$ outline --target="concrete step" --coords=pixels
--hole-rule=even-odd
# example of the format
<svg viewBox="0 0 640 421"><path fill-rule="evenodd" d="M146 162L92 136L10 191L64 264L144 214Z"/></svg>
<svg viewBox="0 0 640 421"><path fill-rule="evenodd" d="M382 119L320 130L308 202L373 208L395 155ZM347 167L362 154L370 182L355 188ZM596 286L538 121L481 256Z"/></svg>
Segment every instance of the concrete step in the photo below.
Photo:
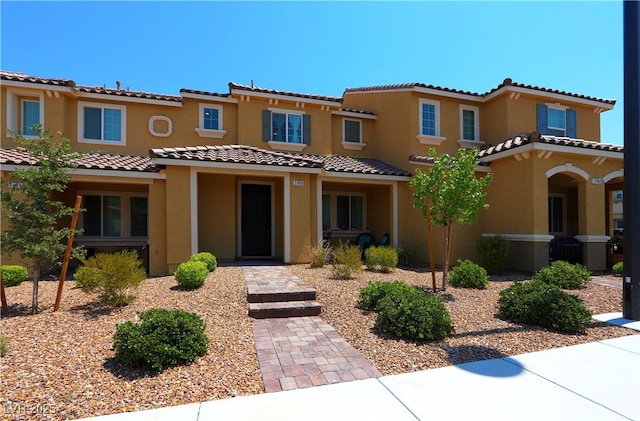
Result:
<svg viewBox="0 0 640 421"><path fill-rule="evenodd" d="M300 289L277 290L271 289L251 290L250 288L247 294L247 299L249 303L285 302L286 301L297 301L316 300L316 290L312 288L298 288Z"/></svg>
<svg viewBox="0 0 640 421"><path fill-rule="evenodd" d="M304 300L300 301L272 302L249 303L249 316L257 319L295 317L312 316L320 315L321 310L321 304L316 301L308 300Z"/></svg>

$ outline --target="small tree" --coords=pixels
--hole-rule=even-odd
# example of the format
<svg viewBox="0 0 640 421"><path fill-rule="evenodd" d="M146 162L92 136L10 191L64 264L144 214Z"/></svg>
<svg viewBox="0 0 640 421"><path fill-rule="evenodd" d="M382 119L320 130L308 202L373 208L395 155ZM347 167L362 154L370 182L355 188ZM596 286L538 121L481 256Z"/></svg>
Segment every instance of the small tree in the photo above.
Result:
<svg viewBox="0 0 640 421"><path fill-rule="evenodd" d="M15 170L3 180L0 189L1 205L8 224L1 238L2 255L18 252L23 259L32 260L33 270L33 286L32 309L34 315L38 310L38 283L42 266L49 263L60 263L60 258L64 254L66 246L63 241L71 234L71 228L58 228L61 218L73 215L73 208L59 201L52 200L51 194L55 191L60 192L64 191L70 181L67 171L76 167L75 162L81 155L71 150L71 141L58 132L60 140L56 140L46 131L37 125L32 128L37 133L37 138L26 138L12 132L11 137L15 143L24 146L35 163L23 170ZM72 250L73 257L82 257L84 250L79 246Z"/></svg>
<svg viewBox="0 0 640 421"><path fill-rule="evenodd" d="M476 171L478 150L474 149L468 151L460 148L454 156L444 154L436 157L436 151L432 147L428 154L433 157L433 165L427 173L417 170L410 183L413 189L414 207L420 209L427 222L433 225L442 225L444 229L444 261L442 289L446 288L450 257L451 233L453 223L457 223L462 225L469 224L476 220L479 211L489 207L485 202L486 195L485 188L489 186L492 180L492 174L481 177L476 177Z"/></svg>

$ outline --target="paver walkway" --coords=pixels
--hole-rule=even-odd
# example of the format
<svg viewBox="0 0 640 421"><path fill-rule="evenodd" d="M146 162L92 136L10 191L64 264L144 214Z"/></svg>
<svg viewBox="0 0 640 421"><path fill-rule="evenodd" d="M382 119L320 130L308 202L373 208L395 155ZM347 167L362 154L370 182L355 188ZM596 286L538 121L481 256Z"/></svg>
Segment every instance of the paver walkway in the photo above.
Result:
<svg viewBox="0 0 640 421"><path fill-rule="evenodd" d="M353 347L337 333L337 331L318 316L306 316L302 317L272 318L254 320L254 339L266 393L297 389L329 384L380 377L381 373ZM284 267L278 266L254 266L242 268L248 285L256 286L258 284L270 293L279 294L278 290L268 285L268 280L287 288L293 285L304 288L308 286Z"/></svg>

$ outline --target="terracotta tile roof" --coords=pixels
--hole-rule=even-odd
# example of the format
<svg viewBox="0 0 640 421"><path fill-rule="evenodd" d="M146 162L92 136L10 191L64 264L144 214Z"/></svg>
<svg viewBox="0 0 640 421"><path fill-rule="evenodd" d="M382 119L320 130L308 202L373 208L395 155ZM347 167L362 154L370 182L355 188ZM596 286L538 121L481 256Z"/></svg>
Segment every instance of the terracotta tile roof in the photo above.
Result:
<svg viewBox="0 0 640 421"><path fill-rule="evenodd" d="M387 163L376 159L333 155L325 158L324 167L326 171L350 173L393 176L411 176L410 172Z"/></svg>
<svg viewBox="0 0 640 421"><path fill-rule="evenodd" d="M558 90L531 85L516 83L508 78L496 87L485 93L479 93L454 89L432 85L428 85L421 83L409 83L393 84L370 86L366 87L348 88L344 91L346 93L391 90L402 90L411 89L419 87L424 88L438 90L445 92L455 93L480 97L484 97L506 86L510 86L569 96L577 98L595 101L613 105L617 102L613 99L605 99Z"/></svg>
<svg viewBox="0 0 640 421"><path fill-rule="evenodd" d="M77 86L75 91L86 93L90 93L101 94L132 98L143 99L148 99L166 101L179 102L183 101L181 97L177 96L162 94L157 94L139 91L133 91L121 89L115 89L96 86L97 87L85 86Z"/></svg>
<svg viewBox="0 0 640 421"><path fill-rule="evenodd" d="M74 87L76 83L72 80L66 79L48 78L33 76L26 75L25 73L15 72L0 70L0 79L3 80L40 84L59 86L65 86Z"/></svg>
<svg viewBox="0 0 640 421"><path fill-rule="evenodd" d="M418 155L413 154L415 155L410 155L409 160L410 163L417 164L434 164L434 157L430 156ZM477 164L479 166L488 166L491 164L482 162L479 161Z"/></svg>
<svg viewBox="0 0 640 421"><path fill-rule="evenodd" d="M537 132L525 133L480 151L479 158L483 158L495 154L505 151L514 149L528 144L535 143L545 144L603 151L624 153L624 148L623 146L571 138L541 135Z"/></svg>
<svg viewBox="0 0 640 421"><path fill-rule="evenodd" d="M181 88L180 91L182 93L187 93L203 95L218 97L229 97L230 95L231 94L226 94L216 93L198 90L196 90Z"/></svg>
<svg viewBox="0 0 640 421"><path fill-rule="evenodd" d="M368 115L376 115L376 113L372 111L362 110L347 108L341 107L340 110L346 112L361 114Z"/></svg>
<svg viewBox="0 0 640 421"><path fill-rule="evenodd" d="M282 91L270 89L249 86L232 82L229 85L229 89L243 90L253 92L264 93L268 94L288 96L306 99L312 99L324 101L329 101L339 103L343 100L339 97L326 96L314 94L306 94L298 93L287 91Z"/></svg>
<svg viewBox="0 0 640 421"><path fill-rule="evenodd" d="M322 168L322 160L316 157L284 153L265 150L255 147L240 145L221 145L216 146L177 147L173 148L150 149L150 154L152 158L164 158L184 160L192 160L243 164L251 164L308 168Z"/></svg>
<svg viewBox="0 0 640 421"><path fill-rule="evenodd" d="M129 171L142 172L158 172L160 169L152 163L150 158L145 156L117 155L111 154L89 153L84 155L77 161L78 169L109 170ZM10 149L2 148L0 151L0 164L7 165L32 165L37 164L37 160L31 157L28 152L20 149Z"/></svg>
<svg viewBox="0 0 640 421"><path fill-rule="evenodd" d="M276 152L255 147L240 145L223 145L219 146L205 146L155 149L150 150L151 158L163 158L183 160L193 160L240 164L271 165L285 167L310 168L322 168L327 171L360 174L399 176L411 176L410 172L376 159L333 155L329 156Z"/></svg>
<svg viewBox="0 0 640 421"><path fill-rule="evenodd" d="M484 94L485 96L506 86L511 86L535 90L569 96L575 97L577 98L601 102L613 105L616 103L616 99L608 99L600 98L579 94L558 90L536 86L518 83L513 82L510 78L506 78L502 83L488 92Z"/></svg>

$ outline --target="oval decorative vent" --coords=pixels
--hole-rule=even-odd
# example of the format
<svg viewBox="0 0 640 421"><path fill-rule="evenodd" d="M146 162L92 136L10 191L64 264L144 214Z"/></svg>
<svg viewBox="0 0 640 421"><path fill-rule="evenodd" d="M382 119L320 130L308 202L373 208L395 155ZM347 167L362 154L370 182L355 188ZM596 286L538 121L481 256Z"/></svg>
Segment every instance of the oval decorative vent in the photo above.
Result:
<svg viewBox="0 0 640 421"><path fill-rule="evenodd" d="M152 135L159 137L167 137L171 135L172 131L172 121L169 117L160 115L153 115L149 120L149 130ZM156 130L156 122L164 122L157 125L159 126Z"/></svg>

